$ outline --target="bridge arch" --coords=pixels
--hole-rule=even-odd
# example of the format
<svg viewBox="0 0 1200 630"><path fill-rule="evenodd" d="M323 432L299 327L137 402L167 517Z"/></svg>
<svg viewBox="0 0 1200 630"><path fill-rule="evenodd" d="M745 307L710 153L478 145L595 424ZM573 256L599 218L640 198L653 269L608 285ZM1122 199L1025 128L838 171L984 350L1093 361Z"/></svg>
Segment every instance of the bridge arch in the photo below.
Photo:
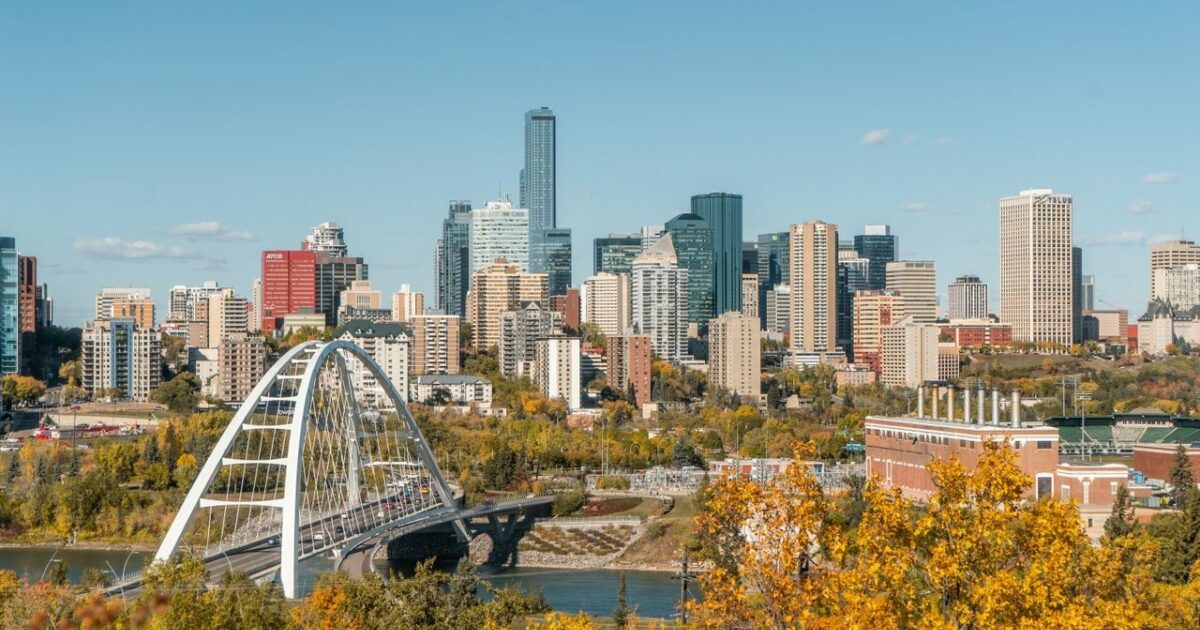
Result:
<svg viewBox="0 0 1200 630"><path fill-rule="evenodd" d="M277 565L284 594L291 599L297 595L297 567L300 561L360 540L397 524L438 518L449 521L457 511L455 499L401 393L367 352L347 340L306 342L289 350L269 369L237 411L211 451L154 557L165 562L184 547L208 561L223 560L234 568L233 556L246 561L242 569ZM453 518L457 532L466 536L461 522ZM365 395L367 390L383 392L383 396Z"/></svg>

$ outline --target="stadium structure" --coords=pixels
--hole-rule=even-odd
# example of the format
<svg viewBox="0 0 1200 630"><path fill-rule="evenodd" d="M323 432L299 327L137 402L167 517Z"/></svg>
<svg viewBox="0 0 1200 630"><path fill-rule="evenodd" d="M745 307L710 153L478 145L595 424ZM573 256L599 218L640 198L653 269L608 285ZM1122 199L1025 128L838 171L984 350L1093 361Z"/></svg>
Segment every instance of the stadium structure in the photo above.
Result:
<svg viewBox="0 0 1200 630"><path fill-rule="evenodd" d="M1200 442L1200 419L1167 414L1155 408L1139 408L1128 412L1102 416L1073 416L1048 418L1045 423L1058 429L1060 437L1060 453L1064 455L1131 455L1137 444L1181 444L1188 446Z"/></svg>

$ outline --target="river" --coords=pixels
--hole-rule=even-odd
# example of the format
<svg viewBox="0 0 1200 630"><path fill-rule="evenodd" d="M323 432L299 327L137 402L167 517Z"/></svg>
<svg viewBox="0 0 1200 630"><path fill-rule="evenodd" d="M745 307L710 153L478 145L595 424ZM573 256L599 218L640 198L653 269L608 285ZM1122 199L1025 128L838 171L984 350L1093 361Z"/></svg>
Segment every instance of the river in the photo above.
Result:
<svg viewBox="0 0 1200 630"><path fill-rule="evenodd" d="M484 566L479 568L480 577L497 587L515 586L526 592L541 591L552 609L572 613L581 612L608 617L616 606L620 572L596 569L499 568ZM0 547L0 569L10 569L31 582L39 580L51 561L60 561L66 564L70 581L77 582L85 568L96 568L119 577L123 571L134 572L150 557L151 552L70 548L56 550L44 547ZM679 582L668 573L641 571L626 571L627 601L642 617L667 618L675 614L675 608L680 592ZM301 590L307 591L320 573L332 570L332 561L326 558L314 558L301 563L299 579ZM439 562L437 568L453 571L454 562Z"/></svg>

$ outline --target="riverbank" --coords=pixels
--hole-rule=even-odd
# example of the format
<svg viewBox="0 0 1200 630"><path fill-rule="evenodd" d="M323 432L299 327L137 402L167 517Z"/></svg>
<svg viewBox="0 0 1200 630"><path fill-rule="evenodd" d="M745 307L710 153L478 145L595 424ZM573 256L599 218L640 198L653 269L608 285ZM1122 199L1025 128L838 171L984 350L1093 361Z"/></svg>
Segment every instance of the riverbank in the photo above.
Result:
<svg viewBox="0 0 1200 630"><path fill-rule="evenodd" d="M120 543L105 541L79 541L69 544L63 541L0 541L0 548L29 548L52 549L75 549L93 551L112 551L116 552L129 551L151 553L157 550L158 545L147 543Z"/></svg>

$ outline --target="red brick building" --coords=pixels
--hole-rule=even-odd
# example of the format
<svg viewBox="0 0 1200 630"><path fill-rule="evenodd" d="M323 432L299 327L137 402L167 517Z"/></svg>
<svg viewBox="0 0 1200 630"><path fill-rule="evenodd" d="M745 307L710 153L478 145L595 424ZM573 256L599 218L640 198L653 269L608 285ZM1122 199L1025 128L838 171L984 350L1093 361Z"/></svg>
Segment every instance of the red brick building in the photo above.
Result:
<svg viewBox="0 0 1200 630"><path fill-rule="evenodd" d="M580 310L581 306L580 293L579 288L567 288L565 295L551 296L551 304L552 310L559 312L563 317L563 321L564 325L574 330L578 329L580 325Z"/></svg>
<svg viewBox="0 0 1200 630"><path fill-rule="evenodd" d="M262 252L262 330L268 334L276 331L283 316L296 312L303 308L316 309L316 253L311 251L287 251L276 250Z"/></svg>
<svg viewBox="0 0 1200 630"><path fill-rule="evenodd" d="M1146 444L1136 444L1133 449L1132 468L1144 474L1146 478L1164 481L1168 481L1173 461L1179 445L1171 443L1153 444ZM1200 480L1200 446L1184 445L1195 478Z"/></svg>
<svg viewBox="0 0 1200 630"><path fill-rule="evenodd" d="M648 335L608 336L607 360L608 372L608 382L611 387L626 391L632 386L638 407L650 402L652 398L652 349L651 340Z"/></svg>
<svg viewBox="0 0 1200 630"><path fill-rule="evenodd" d="M18 332L23 333L37 333L37 259L31 256L21 256L19 260L18 313Z"/></svg>
<svg viewBox="0 0 1200 630"><path fill-rule="evenodd" d="M983 443L989 440L1007 440L1018 455L1018 464L1023 472L1034 480L1029 492L1033 498L1055 493L1058 464L1059 434L1057 428L1046 426L1017 428L1009 426L971 424L929 418L869 416L865 422L866 472L888 486L899 487L906 496L920 500L928 498L935 490L928 464L935 460L955 457L969 469L974 469L983 451Z"/></svg>
<svg viewBox="0 0 1200 630"><path fill-rule="evenodd" d="M1007 324L986 322L981 321L977 323L956 323L941 325L941 331L942 339L953 342L958 347L1000 346L1009 344L1012 340L1012 326Z"/></svg>

